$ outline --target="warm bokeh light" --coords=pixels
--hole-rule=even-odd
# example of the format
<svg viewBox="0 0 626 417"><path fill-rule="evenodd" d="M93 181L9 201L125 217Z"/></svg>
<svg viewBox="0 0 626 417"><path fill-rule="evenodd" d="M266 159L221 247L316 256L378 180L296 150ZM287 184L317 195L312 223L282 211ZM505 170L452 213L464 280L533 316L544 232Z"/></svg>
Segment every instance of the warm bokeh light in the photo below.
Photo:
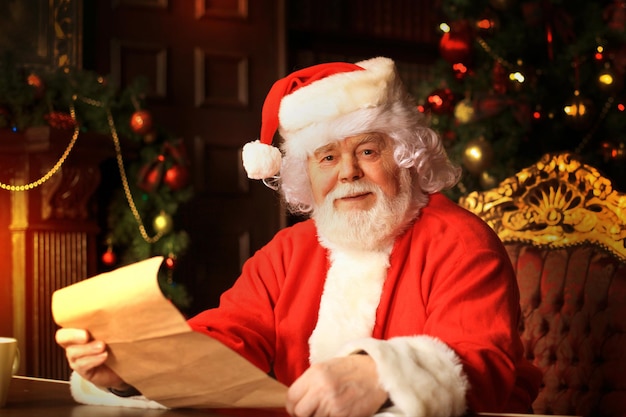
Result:
<svg viewBox="0 0 626 417"><path fill-rule="evenodd" d="M519 71L516 71L509 74L509 78L512 82L513 81L520 83L524 83L525 79L525 78L524 74Z"/></svg>
<svg viewBox="0 0 626 417"><path fill-rule="evenodd" d="M600 83L606 86L610 86L613 84L614 80L612 74L608 73L603 73L599 75L598 80Z"/></svg>

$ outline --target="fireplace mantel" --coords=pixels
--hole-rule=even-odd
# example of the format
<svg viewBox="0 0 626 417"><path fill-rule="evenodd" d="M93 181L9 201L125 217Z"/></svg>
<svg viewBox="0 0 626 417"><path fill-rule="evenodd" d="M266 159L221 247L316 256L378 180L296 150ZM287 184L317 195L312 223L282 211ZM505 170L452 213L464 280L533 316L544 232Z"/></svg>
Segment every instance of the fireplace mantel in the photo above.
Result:
<svg viewBox="0 0 626 417"><path fill-rule="evenodd" d="M0 190L0 256L5 257L0 264L0 335L17 337L22 355L20 374L48 378L66 378L69 372L61 350L54 342L55 325L50 312L50 297L55 290L93 275L97 272L97 209L92 199L101 181L100 165L105 159L113 157L115 151L109 137L92 134L80 134L73 149L58 171L42 184L27 191ZM38 180L53 168L70 143L73 132L42 127L34 127L18 133L0 129L0 183L12 186L24 185Z"/></svg>

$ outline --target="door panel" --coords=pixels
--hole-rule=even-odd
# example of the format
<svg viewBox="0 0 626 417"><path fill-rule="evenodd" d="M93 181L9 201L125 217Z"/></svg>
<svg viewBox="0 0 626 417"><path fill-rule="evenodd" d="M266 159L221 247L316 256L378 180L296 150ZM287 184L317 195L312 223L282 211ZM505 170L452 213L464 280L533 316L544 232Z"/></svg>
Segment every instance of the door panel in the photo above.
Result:
<svg viewBox="0 0 626 417"><path fill-rule="evenodd" d="M91 6L98 15L94 36L96 51L93 55L95 69L102 74L111 74L111 80L123 87L140 75L149 80L148 106L159 125L184 139L192 164L194 191L193 201L183 207L175 220L176 226L187 231L191 238L190 250L179 262L175 274L176 280L186 285L193 299L193 304L186 313L192 315L203 309L217 304L220 293L230 286L239 273L243 261L269 240L283 223L281 206L277 195L257 181L248 181L241 166L240 150L245 143L258 137L261 109L266 94L272 84L282 73L283 52L282 2L270 0L222 0L218 1L162 0L98 0L97 6Z"/></svg>

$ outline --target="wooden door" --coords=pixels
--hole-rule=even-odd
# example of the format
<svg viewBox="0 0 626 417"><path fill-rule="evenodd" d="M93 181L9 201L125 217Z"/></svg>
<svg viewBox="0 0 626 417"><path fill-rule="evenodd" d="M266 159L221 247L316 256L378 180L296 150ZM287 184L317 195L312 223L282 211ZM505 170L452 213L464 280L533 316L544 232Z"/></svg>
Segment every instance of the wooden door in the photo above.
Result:
<svg viewBox="0 0 626 417"><path fill-rule="evenodd" d="M122 87L138 75L149 78L150 90L148 104L155 119L161 126L184 139L192 164L194 199L182 209L175 223L191 235L191 247L176 269L176 279L187 287L194 301L186 313L190 315L217 303L219 295L228 288L239 274L242 263L256 250L268 241L283 223L282 209L277 195L257 181L248 181L240 161L240 149L246 142L258 138L262 103L273 82L282 75L283 49L282 1L270 0L98 0L85 3L85 44L93 40L94 50L85 49L85 67L93 66L100 74L107 74Z"/></svg>

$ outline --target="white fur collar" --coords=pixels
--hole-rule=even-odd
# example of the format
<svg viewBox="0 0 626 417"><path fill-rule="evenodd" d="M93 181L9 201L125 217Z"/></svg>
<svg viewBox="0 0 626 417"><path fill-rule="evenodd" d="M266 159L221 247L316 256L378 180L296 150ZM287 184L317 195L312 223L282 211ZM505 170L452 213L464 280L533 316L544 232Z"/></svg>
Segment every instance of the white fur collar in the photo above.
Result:
<svg viewBox="0 0 626 417"><path fill-rule="evenodd" d="M350 251L333 249L330 256L331 265L328 271L323 293L321 299L317 325L309 339L310 355L310 363L319 362L333 357L345 343L359 338L370 337L375 323L377 309L389 265L389 257L392 247L382 251Z"/></svg>

